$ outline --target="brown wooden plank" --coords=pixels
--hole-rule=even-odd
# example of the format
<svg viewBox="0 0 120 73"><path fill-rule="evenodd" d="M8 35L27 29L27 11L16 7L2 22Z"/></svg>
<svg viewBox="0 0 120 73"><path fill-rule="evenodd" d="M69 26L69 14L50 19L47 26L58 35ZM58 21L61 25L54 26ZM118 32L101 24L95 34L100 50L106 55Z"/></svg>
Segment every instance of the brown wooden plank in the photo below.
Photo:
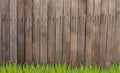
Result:
<svg viewBox="0 0 120 73"><path fill-rule="evenodd" d="M25 14L24 11L25 7L24 9L24 0L17 0L17 59L18 63L23 63L25 60L25 50L24 52L25 46L25 41L24 43L25 39L25 31L23 30L25 30L24 17L25 19L24 14Z"/></svg>
<svg viewBox="0 0 120 73"><path fill-rule="evenodd" d="M108 23L108 30L107 37L108 35L107 40L107 45L106 58L106 65L108 66L112 64L114 60L113 56L114 58L114 35L115 21L115 2L117 1L113 0L109 0L109 10Z"/></svg>
<svg viewBox="0 0 120 73"><path fill-rule="evenodd" d="M93 18L93 8L94 4L93 6L94 2L93 1L95 0L87 0L87 13L86 26L86 43L85 48L86 46L85 53L85 63L87 64L91 64L92 60L92 32Z"/></svg>
<svg viewBox="0 0 120 73"><path fill-rule="evenodd" d="M100 36L99 38L100 34L99 36L100 32L99 34L100 30L100 22L101 8L101 0L95 0L94 4L95 2L94 7L95 7L94 12L94 16L93 29L93 38L92 36L93 40L93 44L92 47L93 51L91 52L93 52L92 57L92 64L99 64L100 62L99 57L100 59L100 54L99 56L100 52L99 54L100 50L99 52L100 47L99 49L100 45L99 40Z"/></svg>
<svg viewBox="0 0 120 73"><path fill-rule="evenodd" d="M99 38L100 24L100 16L96 16L94 17L93 30L93 49L92 53L93 51L92 56L92 64L99 64L100 63L99 60L100 55L98 54L100 53L99 48L100 50L99 46L100 46L99 42Z"/></svg>
<svg viewBox="0 0 120 73"><path fill-rule="evenodd" d="M40 33L39 32L40 28L39 24L40 25L39 21L40 19L39 15L40 16L39 12L40 14L40 9L39 11L40 7L40 0L33 0L33 56L34 62L37 62L35 63L39 62L40 58L39 60L40 56L39 54L40 50L39 52L40 48L39 49L40 45L39 47L40 42L39 44L40 40L39 42L40 37L39 39Z"/></svg>
<svg viewBox="0 0 120 73"><path fill-rule="evenodd" d="M9 0L2 0L2 18L3 32L3 62L5 63L9 61L10 59L10 52L8 51L10 51L9 47L10 49L10 45L9 41L10 41L9 37L10 35L9 30L10 26L9 21L9 3L10 5Z"/></svg>
<svg viewBox="0 0 120 73"><path fill-rule="evenodd" d="M108 35L107 40L107 45L106 58L106 65L109 66L113 63L114 57L113 59L114 53L114 47L113 49L114 43L114 24L115 26L114 22L114 18L116 18L110 15L108 19L108 31L107 35L108 33L107 37Z"/></svg>
<svg viewBox="0 0 120 73"><path fill-rule="evenodd" d="M85 0L79 0L79 13L77 14L79 14L77 28L77 59L78 65L83 64L84 64L84 59L85 55L84 57L85 51L84 53L85 49L85 31L86 17L86 7L87 1Z"/></svg>
<svg viewBox="0 0 120 73"><path fill-rule="evenodd" d="M71 5L71 18L72 16L71 21L71 32L70 45L70 57L71 65L74 65L72 66L76 65L77 59L77 26L78 12L78 0L72 0Z"/></svg>
<svg viewBox="0 0 120 73"><path fill-rule="evenodd" d="M10 61L13 62L17 62L17 0L11 0L10 3Z"/></svg>
<svg viewBox="0 0 120 73"><path fill-rule="evenodd" d="M42 13L41 8L41 0L38 2L40 2L39 9L39 64L41 60L41 20L42 18L41 11Z"/></svg>
<svg viewBox="0 0 120 73"><path fill-rule="evenodd" d="M0 64L2 64L2 49L3 51L2 46L2 26L1 21L2 23L1 18L1 14L2 8L1 10L2 0L0 0Z"/></svg>
<svg viewBox="0 0 120 73"><path fill-rule="evenodd" d="M26 62L31 63L32 63L32 0L25 0L25 19L26 17L25 26L25 45L26 57L25 55L26 59Z"/></svg>
<svg viewBox="0 0 120 73"><path fill-rule="evenodd" d="M66 61L68 64L70 61L70 10L71 6L70 8L71 4L71 0L64 0L64 16L63 21L64 19L63 28L63 61Z"/></svg>
<svg viewBox="0 0 120 73"><path fill-rule="evenodd" d="M56 19L57 17L56 24L56 54L55 58L56 62L61 62L63 57L61 56L63 56L62 53L62 29L63 25L62 27L63 23L63 0L57 0L56 3Z"/></svg>
<svg viewBox="0 0 120 73"><path fill-rule="evenodd" d="M40 56L40 62L44 64L48 63L47 62L47 46L48 48L47 43L47 12L48 8L47 10L48 4L48 0L41 0L41 15L40 16L42 17L41 24L41 31L40 29L41 33L41 37L40 35L41 39L41 43L40 54L41 58Z"/></svg>
<svg viewBox="0 0 120 73"><path fill-rule="evenodd" d="M55 23L56 9L56 0L49 0L48 7L48 62L53 63L54 63L55 59Z"/></svg>
<svg viewBox="0 0 120 73"><path fill-rule="evenodd" d="M116 15L115 14L116 18L115 21L116 19L116 23L114 24L115 26L114 30L115 28L114 32L115 30L114 37L114 62L119 62L120 60L120 0L116 0L115 5L116 3L116 9L115 7L116 11L115 9Z"/></svg>
<svg viewBox="0 0 120 73"><path fill-rule="evenodd" d="M102 0L101 3L102 7L101 12L101 19L100 32L100 64L101 66L105 65L106 56L106 52L107 40L107 21L108 7L108 1L110 0Z"/></svg>

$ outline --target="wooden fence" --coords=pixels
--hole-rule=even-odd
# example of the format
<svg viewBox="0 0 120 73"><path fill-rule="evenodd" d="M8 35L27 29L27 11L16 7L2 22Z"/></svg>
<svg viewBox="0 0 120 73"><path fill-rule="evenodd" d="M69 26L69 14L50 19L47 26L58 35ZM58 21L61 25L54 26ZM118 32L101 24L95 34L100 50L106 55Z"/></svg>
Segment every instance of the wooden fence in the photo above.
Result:
<svg viewBox="0 0 120 73"><path fill-rule="evenodd" d="M90 64L109 65L116 62L120 61L120 0L0 0L0 63L13 62L23 63L26 62L30 63L34 61L35 62L43 63L43 64L59 62L65 62L70 63L73 65L86 64Z"/></svg>

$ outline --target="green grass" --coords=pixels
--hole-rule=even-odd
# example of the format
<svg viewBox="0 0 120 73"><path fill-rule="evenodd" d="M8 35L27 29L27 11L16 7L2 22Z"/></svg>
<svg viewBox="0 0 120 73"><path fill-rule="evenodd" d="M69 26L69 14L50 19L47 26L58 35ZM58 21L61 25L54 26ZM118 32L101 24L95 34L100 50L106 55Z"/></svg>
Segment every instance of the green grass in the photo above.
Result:
<svg viewBox="0 0 120 73"><path fill-rule="evenodd" d="M71 67L66 65L66 63L62 64L50 65L51 64L47 65L39 65L39 64L35 66L32 64L31 65L27 64L22 65L18 65L15 63L8 63L4 65L0 65L0 73L120 73L120 64L114 65L112 65L108 68L101 68L98 66L89 66L91 65L87 66L84 66L82 65L78 67Z"/></svg>

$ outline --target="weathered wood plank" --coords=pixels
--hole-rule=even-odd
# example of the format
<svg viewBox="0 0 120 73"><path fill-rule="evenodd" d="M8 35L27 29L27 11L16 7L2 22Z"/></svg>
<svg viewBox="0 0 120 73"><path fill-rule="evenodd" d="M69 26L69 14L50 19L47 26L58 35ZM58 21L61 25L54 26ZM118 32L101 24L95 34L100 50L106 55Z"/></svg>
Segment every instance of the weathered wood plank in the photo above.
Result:
<svg viewBox="0 0 120 73"><path fill-rule="evenodd" d="M48 0L41 0L41 15L40 16L42 17L41 24L41 42L40 55L41 56L40 61L41 63L46 64L47 62L47 46L48 48L47 43L47 13L48 7L47 9L48 5Z"/></svg>
<svg viewBox="0 0 120 73"><path fill-rule="evenodd" d="M93 18L93 5L94 7L93 3L94 5L94 0L87 0L87 13L86 26L86 43L85 48L86 46L85 53L85 63L87 64L91 64L92 60L92 32Z"/></svg>
<svg viewBox="0 0 120 73"><path fill-rule="evenodd" d="M99 46L100 47L99 41L99 37L100 25L100 16L96 16L94 17L93 30L93 48L91 49L93 49L92 53L93 51L92 58L92 64L99 64L100 63L99 59L100 57L99 52L100 54L99 48L100 50Z"/></svg>
<svg viewBox="0 0 120 73"><path fill-rule="evenodd" d="M3 56L2 51L3 50L2 48L3 44L2 46L2 26L1 21L2 23L1 18L1 14L2 10L1 6L2 4L2 0L0 0L0 64L2 64L2 54Z"/></svg>
<svg viewBox="0 0 120 73"><path fill-rule="evenodd" d="M102 10L101 8L101 19L100 32L100 64L101 66L105 65L106 57L106 51L107 47L106 49L107 45L107 20L108 16L107 18L108 14L108 3L109 5L108 1L110 0L103 0L101 1L102 5L101 3L102 8L101 6Z"/></svg>
<svg viewBox="0 0 120 73"><path fill-rule="evenodd" d="M61 62L63 57L62 52L63 48L62 50L63 46L62 48L63 45L62 44L62 36L63 32L62 34L63 29L62 31L63 27L62 29L63 25L63 0L56 0L56 20L57 18L56 23L56 54L55 58L56 62Z"/></svg>
<svg viewBox="0 0 120 73"><path fill-rule="evenodd" d="M48 7L48 62L53 63L55 62L55 25L56 11L56 0L49 0Z"/></svg>
<svg viewBox="0 0 120 73"><path fill-rule="evenodd" d="M99 34L100 30L100 22L101 8L101 0L95 0L94 4L95 2L94 8L95 6L94 12L94 16L93 29L93 38L92 36L93 40L93 44L92 47L93 51L91 52L93 52L92 59L92 64L99 64L100 62L99 60L100 56L99 54L100 50L99 52L100 47L99 49L100 45L99 40L100 36L99 38L100 34L99 36L100 32Z"/></svg>
<svg viewBox="0 0 120 73"><path fill-rule="evenodd" d="M32 63L32 57L33 59L32 54L33 56L32 51L32 47L33 49L32 44L32 4L33 6L32 0L25 0L25 44L26 58L26 62L31 63Z"/></svg>
<svg viewBox="0 0 120 73"><path fill-rule="evenodd" d="M107 37L108 35L107 40L107 46L106 59L106 65L108 66L112 64L114 61L114 57L113 59L114 55L114 35L115 21L115 2L117 1L113 0L109 0L109 10L108 23L108 30Z"/></svg>
<svg viewBox="0 0 120 73"><path fill-rule="evenodd" d="M85 31L86 17L86 7L87 1L85 0L79 0L79 10L78 17L79 15L78 19L77 30L77 61L78 65L83 64L84 64L84 60L85 56L84 57L85 51Z"/></svg>
<svg viewBox="0 0 120 73"><path fill-rule="evenodd" d="M5 63L9 61L10 61L10 38L9 40L10 36L9 38L10 35L9 30L10 30L9 27L10 29L9 18L10 18L9 15L10 17L9 12L9 8L10 2L9 1L11 0L2 0L2 18L3 32L3 63Z"/></svg>
<svg viewBox="0 0 120 73"><path fill-rule="evenodd" d="M38 1L40 2L39 9L39 64L41 61L41 25L42 21L41 20L42 18L41 11L42 13L41 9L42 5L41 4L41 0Z"/></svg>
<svg viewBox="0 0 120 73"><path fill-rule="evenodd" d="M40 31L40 22L39 24L40 16L40 0L33 0L33 27L32 25L33 29L33 35L32 33L33 37L33 58L34 62L38 63L40 59L39 60L40 56L39 54L40 50L40 46L38 45L40 45L39 41L40 43L39 39L41 38L39 38L40 34L39 31L40 33L39 29Z"/></svg>
<svg viewBox="0 0 120 73"><path fill-rule="evenodd" d="M24 52L25 48L25 27L24 20L25 18L24 13L25 15L24 11L25 7L24 9L24 0L17 0L17 59L18 63L23 63L25 60L25 50Z"/></svg>
<svg viewBox="0 0 120 73"><path fill-rule="evenodd" d="M10 61L13 62L17 62L17 0L10 0Z"/></svg>
<svg viewBox="0 0 120 73"><path fill-rule="evenodd" d="M110 15L108 19L108 31L107 35L108 33L107 41L107 45L106 58L106 65L109 66L113 63L114 59L113 57L114 55L114 47L113 49L114 43L114 24L115 26L114 21L115 17ZM117 54L117 53L116 52L116 54Z"/></svg>
<svg viewBox="0 0 120 73"><path fill-rule="evenodd" d="M71 21L71 32L70 45L70 57L71 65L74 65L72 66L76 65L77 59L77 26L78 12L78 0L72 0L71 5L71 18L72 16Z"/></svg>
<svg viewBox="0 0 120 73"><path fill-rule="evenodd" d="M63 26L63 61L66 61L68 64L70 61L70 12L71 4L71 0L64 0L64 14L63 23L64 21Z"/></svg>
<svg viewBox="0 0 120 73"><path fill-rule="evenodd" d="M119 62L120 60L120 44L119 46L120 42L120 0L116 0L115 5L116 3L116 9L115 7L116 11L115 9L116 15L115 14L116 18L115 21L116 19L114 26L115 24L115 26L114 30L115 28L114 32L115 30L114 37L114 62Z"/></svg>

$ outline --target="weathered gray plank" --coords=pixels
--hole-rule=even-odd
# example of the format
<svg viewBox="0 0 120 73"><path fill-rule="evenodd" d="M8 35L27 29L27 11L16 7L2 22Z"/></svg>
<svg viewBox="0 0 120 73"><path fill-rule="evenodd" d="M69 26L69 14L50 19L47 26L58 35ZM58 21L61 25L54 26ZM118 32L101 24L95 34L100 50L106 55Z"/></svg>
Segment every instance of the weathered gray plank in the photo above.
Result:
<svg viewBox="0 0 120 73"><path fill-rule="evenodd" d="M87 1L85 0L79 0L79 10L78 17L79 15L78 19L77 30L77 61L78 65L83 64L84 64L84 59L85 55L84 57L85 51L85 31L86 17L86 7Z"/></svg>
<svg viewBox="0 0 120 73"><path fill-rule="evenodd" d="M110 15L109 14L108 21L108 30L107 37L108 35L107 40L107 45L106 58L106 65L109 66L114 62L114 57L113 59L114 53L114 49L115 51L114 46L114 29L115 21L114 23L115 19L114 21L115 17ZM117 53L116 52L116 54L117 54Z"/></svg>
<svg viewBox="0 0 120 73"><path fill-rule="evenodd" d="M9 15L9 4L10 6L9 0L2 0L2 18L3 32L3 63L5 63L9 61L10 61L10 40L9 37L10 39L9 35L10 37L9 29L10 31L9 27L10 29L9 18L10 18Z"/></svg>
<svg viewBox="0 0 120 73"><path fill-rule="evenodd" d="M41 0L41 12L40 16L42 17L41 24L41 43L40 54L41 58L40 59L41 63L46 64L47 62L47 46L48 48L47 43L47 13L48 7L47 9L48 5L48 0Z"/></svg>
<svg viewBox="0 0 120 73"><path fill-rule="evenodd" d="M10 0L10 61L13 62L17 62L17 0Z"/></svg>
<svg viewBox="0 0 120 73"><path fill-rule="evenodd" d="M32 25L33 29L33 35L32 33L33 37L33 56L34 62L38 63L40 59L39 60L40 56L39 54L40 50L40 45L39 47L40 43L39 44L40 40L39 42L40 37L39 39L40 33L39 34L40 30L39 32L40 28L40 22L39 24L40 20L39 22L40 18L39 15L40 17L40 9L39 11L40 7L40 0L33 0L33 27Z"/></svg>
<svg viewBox="0 0 120 73"><path fill-rule="evenodd" d="M25 30L24 32L25 28L24 19L25 18L24 13L25 15L24 11L25 7L24 9L24 0L17 0L17 59L18 63L23 63L25 60L25 50L24 52L25 46L25 41L24 43L25 39Z"/></svg>
<svg viewBox="0 0 120 73"><path fill-rule="evenodd" d="M107 40L107 46L106 59L106 65L108 66L112 64L114 61L114 57L113 59L114 55L114 35L115 21L115 2L117 1L113 0L109 0L109 10L108 23L108 30L107 37L108 35Z"/></svg>
<svg viewBox="0 0 120 73"><path fill-rule="evenodd" d="M61 62L63 57L61 56L63 56L62 53L62 31L63 27L62 29L63 25L63 0L56 0L56 19L57 17L56 24L56 54L55 58L56 62Z"/></svg>
<svg viewBox="0 0 120 73"><path fill-rule="evenodd" d="M63 23L64 21L63 26L63 61L66 61L68 64L70 61L70 12L71 4L71 0L64 0L64 14Z"/></svg>
<svg viewBox="0 0 120 73"><path fill-rule="evenodd" d="M93 8L94 4L93 6L94 0L87 0L87 13L86 26L86 44L85 48L86 46L85 53L85 63L87 64L91 64L92 60L92 32L93 18Z"/></svg>
<svg viewBox="0 0 120 73"><path fill-rule="evenodd" d="M100 46L99 42L99 38L100 24L100 16L96 16L94 17L93 30L93 49L92 53L93 51L92 56L92 64L99 64L100 63L99 60L100 55L98 54L100 53L99 48L100 50L99 46Z"/></svg>
<svg viewBox="0 0 120 73"><path fill-rule="evenodd" d="M116 19L116 21L114 25L115 25L115 27L114 30L115 28L114 32L115 30L114 37L114 62L119 62L120 60L120 44L119 46L120 42L120 0L116 0L115 5L116 3L116 11L115 9L116 15L115 14L116 18L115 21Z"/></svg>
<svg viewBox="0 0 120 73"><path fill-rule="evenodd" d="M32 63L32 57L33 59L32 54L33 56L32 51L32 47L33 49L32 44L32 4L33 6L32 2L33 4L32 0L25 0L25 20L26 18L25 23L25 49L26 53L25 58L26 56L26 62L31 63Z"/></svg>
<svg viewBox="0 0 120 73"><path fill-rule="evenodd" d="M2 48L3 44L2 46L2 26L1 21L2 23L1 18L1 14L2 10L1 6L2 4L2 0L0 0L0 64L2 64L2 54L3 56L2 51L3 50Z"/></svg>
<svg viewBox="0 0 120 73"><path fill-rule="evenodd" d="M71 65L74 65L72 66L76 65L77 59L77 26L78 12L78 0L72 0L71 5L71 18L72 16L71 21L71 32L70 45L70 57Z"/></svg>
<svg viewBox="0 0 120 73"><path fill-rule="evenodd" d="M92 50L93 48L92 62L94 64L99 64L100 62L99 57L100 59L99 51L100 53L99 48L100 50L99 46L100 47L99 39L100 37L99 36L100 32L99 34L100 30L100 22L101 8L101 0L95 0L94 4L95 2L94 8L95 6L94 12L94 16L93 29L93 38L92 36L93 40Z"/></svg>
<svg viewBox="0 0 120 73"><path fill-rule="evenodd" d="M109 5L108 1L110 0L102 0L102 4L100 5L102 5L101 9L102 7L101 12L101 19L100 32L100 64L101 66L105 65L106 57L106 53L107 39L107 18L108 14L107 16L108 12L108 3Z"/></svg>
<svg viewBox="0 0 120 73"><path fill-rule="evenodd" d="M49 0L48 7L48 62L53 63L55 62L55 25L56 11L56 0Z"/></svg>

